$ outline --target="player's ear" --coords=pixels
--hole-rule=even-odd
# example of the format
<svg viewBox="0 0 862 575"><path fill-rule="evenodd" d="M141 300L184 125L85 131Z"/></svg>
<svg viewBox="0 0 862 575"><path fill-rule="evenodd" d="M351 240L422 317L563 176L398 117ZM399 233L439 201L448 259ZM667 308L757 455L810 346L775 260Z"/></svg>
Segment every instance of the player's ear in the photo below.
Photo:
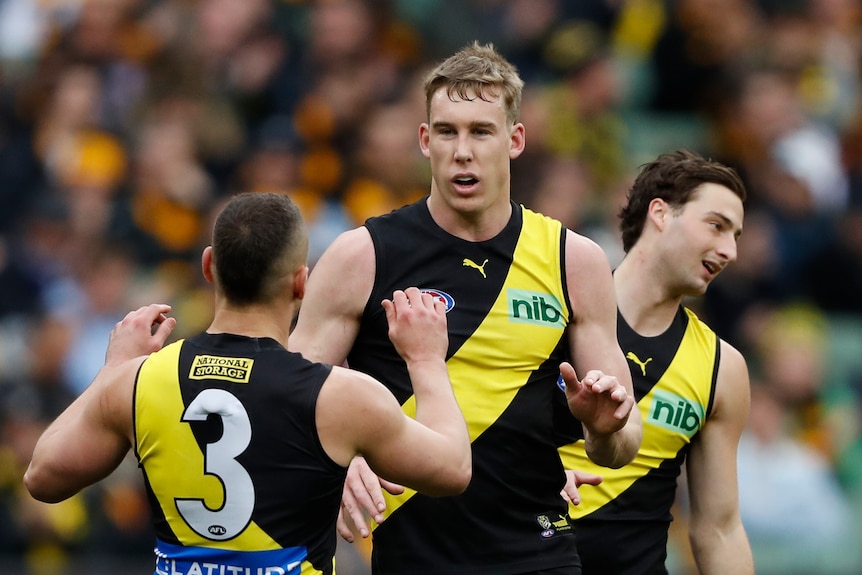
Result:
<svg viewBox="0 0 862 575"><path fill-rule="evenodd" d="M522 154L525 148L526 141L525 138L525 128L523 124L519 122L513 126L510 138L510 149L509 153L510 159L514 160Z"/></svg>
<svg viewBox="0 0 862 575"><path fill-rule="evenodd" d="M418 130L418 134L419 146L422 153L424 157L429 158L430 156L429 144L430 142L430 126L426 123L421 123Z"/></svg>
<svg viewBox="0 0 862 575"><path fill-rule="evenodd" d="M660 198L655 198L648 204L647 216L659 230L663 230L667 219L671 214L670 206L666 201Z"/></svg>
<svg viewBox="0 0 862 575"><path fill-rule="evenodd" d="M294 274L293 289L295 299L300 300L304 298L305 291L309 270L308 266L304 265L298 269Z"/></svg>
<svg viewBox="0 0 862 575"><path fill-rule="evenodd" d="M207 246L203 251L201 258L201 262L202 272L206 280L211 283L214 283L214 266L212 254L212 246Z"/></svg>

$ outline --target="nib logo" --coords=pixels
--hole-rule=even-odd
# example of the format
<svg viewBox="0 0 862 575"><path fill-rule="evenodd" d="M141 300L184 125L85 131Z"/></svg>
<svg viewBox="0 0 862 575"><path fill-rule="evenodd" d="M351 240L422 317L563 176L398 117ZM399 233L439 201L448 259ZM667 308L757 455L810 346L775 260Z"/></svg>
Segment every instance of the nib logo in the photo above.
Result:
<svg viewBox="0 0 862 575"><path fill-rule="evenodd" d="M651 423L666 428L681 432L690 437L701 428L704 420L704 411L701 405L693 403L678 395L657 390L654 395L649 411L647 420Z"/></svg>
<svg viewBox="0 0 862 575"><path fill-rule="evenodd" d="M562 311L562 306L555 296L546 293L534 292L525 290L509 289L507 293L509 304L509 321L549 326L558 326L563 327L565 324Z"/></svg>

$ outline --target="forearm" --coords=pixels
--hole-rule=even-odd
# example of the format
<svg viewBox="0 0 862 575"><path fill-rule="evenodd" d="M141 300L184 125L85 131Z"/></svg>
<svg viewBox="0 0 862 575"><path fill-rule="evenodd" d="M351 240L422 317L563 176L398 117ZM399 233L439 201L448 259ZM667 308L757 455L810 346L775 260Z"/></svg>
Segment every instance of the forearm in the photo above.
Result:
<svg viewBox="0 0 862 575"><path fill-rule="evenodd" d="M640 414L637 409L633 409L625 426L616 432L608 434L595 434L585 427L584 432L586 453L594 463L601 466L616 469L628 464L633 460L641 446L642 432L640 421Z"/></svg>
<svg viewBox="0 0 862 575"><path fill-rule="evenodd" d="M454 394L445 361L441 360L417 362L408 362L408 371L411 381L416 401L416 412L415 419L429 428L454 440L461 441L469 441L467 430L463 415Z"/></svg>
<svg viewBox="0 0 862 575"><path fill-rule="evenodd" d="M741 521L736 521L733 526L727 530L697 530L693 527L690 533L690 539L693 555L701 575L723 575L730 573L741 575L754 575L753 558L749 542Z"/></svg>
<svg viewBox="0 0 862 575"><path fill-rule="evenodd" d="M358 446L358 453L364 456L373 471L381 477L431 496L450 496L462 493L469 483L472 475L472 461L470 440L465 423L450 383L445 363L442 358L412 364L408 361L408 367L414 386L415 411L411 414L410 405L399 407L389 391L380 385L395 412L388 415L375 425L367 444Z"/></svg>

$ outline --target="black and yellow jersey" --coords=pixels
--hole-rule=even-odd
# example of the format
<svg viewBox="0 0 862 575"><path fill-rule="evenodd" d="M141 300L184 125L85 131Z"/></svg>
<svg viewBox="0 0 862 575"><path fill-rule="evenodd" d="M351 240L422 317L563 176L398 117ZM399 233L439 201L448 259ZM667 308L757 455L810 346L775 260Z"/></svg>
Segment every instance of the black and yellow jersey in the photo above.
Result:
<svg viewBox="0 0 862 575"><path fill-rule="evenodd" d="M715 333L690 310L681 306L671 326L664 333L654 337L645 337L637 334L618 313L618 339L629 364L635 393L643 423L643 443L634 461L619 469L599 467L587 458L583 448L583 440L561 447L560 452L565 467L601 475L605 480L598 486L585 486L580 489L581 503L568 509L575 523L584 575L613 573L617 575L664 574L669 524L672 520L671 510L677 490L677 480L691 443L704 424L712 408L719 361L719 340Z"/></svg>
<svg viewBox="0 0 862 575"><path fill-rule="evenodd" d="M455 393L467 422L472 442L473 478L464 494L453 497L428 497L409 490L402 496L388 497L388 519L373 530L372 570L376 573L447 574L467 573L500 575L577 564L577 553L566 506L559 494L565 480L553 435L553 407L559 363L566 355L565 331L571 315L564 278L564 230L561 223L513 204L513 216L503 231L490 241L468 242L444 232L433 220L423 200L366 222L376 253L375 281L348 364L379 379L395 393L407 414L415 414L415 401L405 365L387 337L387 322L380 301L399 289L416 286L446 303L450 344L447 363Z"/></svg>
<svg viewBox="0 0 862 575"><path fill-rule="evenodd" d="M170 345L146 359L138 372L134 398L135 452L142 470L152 510L156 539L156 574L229 573L253 573L330 574L334 572L335 526L346 470L328 458L318 439L315 418L317 396L332 367L310 362L271 339L205 333Z"/></svg>

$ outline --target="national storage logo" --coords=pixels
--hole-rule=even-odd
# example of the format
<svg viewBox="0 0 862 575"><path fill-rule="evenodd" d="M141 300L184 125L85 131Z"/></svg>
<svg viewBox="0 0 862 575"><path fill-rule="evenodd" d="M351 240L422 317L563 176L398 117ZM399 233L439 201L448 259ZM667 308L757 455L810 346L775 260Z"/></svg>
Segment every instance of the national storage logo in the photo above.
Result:
<svg viewBox="0 0 862 575"><path fill-rule="evenodd" d="M695 404L678 395L662 391L655 391L648 415L648 421L656 425L682 433L687 436L691 437L701 428L704 418L704 408L699 404Z"/></svg>
<svg viewBox="0 0 862 575"><path fill-rule="evenodd" d="M190 379L200 380L207 379L217 379L237 383L248 383L254 360L246 358L236 358L205 355L199 355L194 358L189 375Z"/></svg>
<svg viewBox="0 0 862 575"><path fill-rule="evenodd" d="M538 325L560 327L565 327L561 304L556 297L550 294L516 289L508 289L507 293L509 308L509 321Z"/></svg>

